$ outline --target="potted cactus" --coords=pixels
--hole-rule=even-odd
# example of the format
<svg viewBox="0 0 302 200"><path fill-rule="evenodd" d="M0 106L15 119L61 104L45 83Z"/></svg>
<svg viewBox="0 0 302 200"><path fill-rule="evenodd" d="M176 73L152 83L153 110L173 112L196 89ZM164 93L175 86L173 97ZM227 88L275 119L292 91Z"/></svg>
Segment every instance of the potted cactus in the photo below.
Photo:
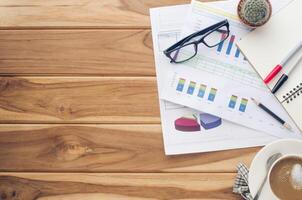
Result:
<svg viewBox="0 0 302 200"><path fill-rule="evenodd" d="M264 25L270 18L272 13L272 8L271 4L269 0L240 0L239 4L237 9L238 15L242 22L247 25L254 28L257 27Z"/></svg>

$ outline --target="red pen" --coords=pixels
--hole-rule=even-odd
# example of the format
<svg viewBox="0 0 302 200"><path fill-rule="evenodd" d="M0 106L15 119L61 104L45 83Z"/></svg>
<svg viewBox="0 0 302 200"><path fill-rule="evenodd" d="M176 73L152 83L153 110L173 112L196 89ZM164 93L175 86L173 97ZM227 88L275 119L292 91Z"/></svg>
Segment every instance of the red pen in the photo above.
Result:
<svg viewBox="0 0 302 200"><path fill-rule="evenodd" d="M282 76L279 79L275 85L272 90L272 93L275 94L282 86L288 79L290 74L301 61L302 60L302 56L299 56L301 57L297 57L299 58L295 60L294 63L291 68L286 70L288 72L284 72Z"/></svg>
<svg viewBox="0 0 302 200"><path fill-rule="evenodd" d="M302 46L302 41L300 41L300 43L293 48L281 62L281 63L276 66L267 76L264 80L265 84L268 84L282 69L291 58Z"/></svg>

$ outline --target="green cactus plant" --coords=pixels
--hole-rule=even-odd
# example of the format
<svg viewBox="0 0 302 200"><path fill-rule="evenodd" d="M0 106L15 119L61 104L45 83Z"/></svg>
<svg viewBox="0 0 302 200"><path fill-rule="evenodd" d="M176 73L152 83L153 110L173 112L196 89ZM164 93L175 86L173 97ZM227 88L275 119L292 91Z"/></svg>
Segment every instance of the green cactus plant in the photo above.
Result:
<svg viewBox="0 0 302 200"><path fill-rule="evenodd" d="M238 14L240 19L247 25L252 27L256 27L260 26L264 24L268 21L270 17L272 12L272 8L270 2L267 0L242 0L239 2L238 9Z"/></svg>

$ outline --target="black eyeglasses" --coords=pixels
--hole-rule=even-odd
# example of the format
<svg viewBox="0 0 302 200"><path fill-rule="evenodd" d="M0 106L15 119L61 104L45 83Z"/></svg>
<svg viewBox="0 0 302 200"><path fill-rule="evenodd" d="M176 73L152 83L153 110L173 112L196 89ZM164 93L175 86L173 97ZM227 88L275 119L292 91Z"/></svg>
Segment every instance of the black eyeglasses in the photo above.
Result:
<svg viewBox="0 0 302 200"><path fill-rule="evenodd" d="M194 33L181 40L164 51L164 53L167 57L171 59L170 63L181 63L189 60L195 56L196 56L198 50L198 46L201 42L202 43L208 47L211 48L216 47L227 39L229 35L229 25L228 20L224 20L200 31Z"/></svg>

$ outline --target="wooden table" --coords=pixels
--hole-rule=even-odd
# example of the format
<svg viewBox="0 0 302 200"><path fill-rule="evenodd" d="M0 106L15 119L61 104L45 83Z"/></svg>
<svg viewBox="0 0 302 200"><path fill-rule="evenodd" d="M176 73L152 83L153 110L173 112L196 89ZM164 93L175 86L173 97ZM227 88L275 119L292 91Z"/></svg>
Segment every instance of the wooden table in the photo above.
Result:
<svg viewBox="0 0 302 200"><path fill-rule="evenodd" d="M0 137L0 200L41 200L152 199L240 199L237 195L232 194L232 185L235 174L235 166L239 161L249 163L259 148L254 148L221 152L179 156L164 156L153 55L148 9L152 7L184 3L188 4L189 0L72 0L0 0L0 7Z"/></svg>

